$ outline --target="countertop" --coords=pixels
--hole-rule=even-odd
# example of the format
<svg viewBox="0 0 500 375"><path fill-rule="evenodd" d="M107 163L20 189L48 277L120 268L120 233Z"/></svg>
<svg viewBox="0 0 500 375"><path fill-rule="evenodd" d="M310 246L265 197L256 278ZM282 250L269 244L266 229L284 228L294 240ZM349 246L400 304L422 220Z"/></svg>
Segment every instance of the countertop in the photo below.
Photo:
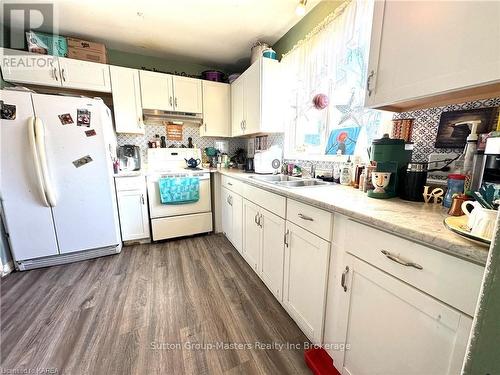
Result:
<svg viewBox="0 0 500 375"><path fill-rule="evenodd" d="M488 248L467 240L445 228L443 221L447 216L447 209L439 205L418 203L405 201L398 198L386 199L374 199L354 188L335 184L302 188L285 188L250 178L253 174L236 170L220 169L220 173L236 179L242 180L252 185L277 194L332 212L339 213L371 226L414 241L435 249L480 265L485 265L488 254Z"/></svg>

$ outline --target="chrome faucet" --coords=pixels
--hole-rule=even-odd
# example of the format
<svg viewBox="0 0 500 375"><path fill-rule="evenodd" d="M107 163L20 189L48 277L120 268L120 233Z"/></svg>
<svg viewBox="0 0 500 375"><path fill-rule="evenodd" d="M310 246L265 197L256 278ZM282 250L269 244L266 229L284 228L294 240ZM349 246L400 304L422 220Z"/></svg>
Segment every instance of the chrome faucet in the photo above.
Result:
<svg viewBox="0 0 500 375"><path fill-rule="evenodd" d="M314 163L311 163L310 171L310 175L312 178L316 178L316 167Z"/></svg>

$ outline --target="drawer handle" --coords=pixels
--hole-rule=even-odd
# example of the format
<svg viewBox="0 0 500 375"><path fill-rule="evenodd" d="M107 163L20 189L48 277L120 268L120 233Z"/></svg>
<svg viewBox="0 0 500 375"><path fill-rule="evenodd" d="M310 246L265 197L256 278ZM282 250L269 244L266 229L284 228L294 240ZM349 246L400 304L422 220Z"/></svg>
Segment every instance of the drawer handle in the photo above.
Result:
<svg viewBox="0 0 500 375"><path fill-rule="evenodd" d="M314 221L314 219L308 216L301 213L298 214L299 218L300 218L304 220L310 221Z"/></svg>
<svg viewBox="0 0 500 375"><path fill-rule="evenodd" d="M230 182L226 183L230 186L232 186L234 185Z"/></svg>
<svg viewBox="0 0 500 375"><path fill-rule="evenodd" d="M381 250L381 253L389 259L404 266L411 267L413 267L420 270L423 270L423 267L420 265L416 263L406 261L396 256L385 250Z"/></svg>
<svg viewBox="0 0 500 375"><path fill-rule="evenodd" d="M349 271L349 267L347 265L341 276L341 287L343 288L344 292L347 292L346 277Z"/></svg>

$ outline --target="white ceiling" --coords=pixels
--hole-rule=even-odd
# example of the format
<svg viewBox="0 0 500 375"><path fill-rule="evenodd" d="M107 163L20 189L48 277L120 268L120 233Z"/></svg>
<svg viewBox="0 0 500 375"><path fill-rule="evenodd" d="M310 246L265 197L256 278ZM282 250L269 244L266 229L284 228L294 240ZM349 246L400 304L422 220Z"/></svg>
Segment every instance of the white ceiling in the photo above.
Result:
<svg viewBox="0 0 500 375"><path fill-rule="evenodd" d="M122 0L51 0L55 7L58 22L59 34L84 38L104 43L108 48L177 60L181 59L206 65L221 67L241 66L249 58L251 46L258 40L273 44L301 19L294 12L299 0L144 0L140 1ZM321 0L308 0L307 11L313 8Z"/></svg>

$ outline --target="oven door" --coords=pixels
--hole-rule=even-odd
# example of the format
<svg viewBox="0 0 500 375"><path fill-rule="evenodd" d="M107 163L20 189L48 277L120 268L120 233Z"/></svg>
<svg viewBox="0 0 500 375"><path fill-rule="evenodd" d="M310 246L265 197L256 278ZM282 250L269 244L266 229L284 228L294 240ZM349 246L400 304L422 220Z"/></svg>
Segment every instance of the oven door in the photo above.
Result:
<svg viewBox="0 0 500 375"><path fill-rule="evenodd" d="M150 213L150 218L158 218L191 214L198 213L211 212L210 173L204 173L196 176L199 176L199 200L193 203L175 204L170 205L161 203L158 184L158 180L163 177L170 177L167 175L147 175L147 184Z"/></svg>

